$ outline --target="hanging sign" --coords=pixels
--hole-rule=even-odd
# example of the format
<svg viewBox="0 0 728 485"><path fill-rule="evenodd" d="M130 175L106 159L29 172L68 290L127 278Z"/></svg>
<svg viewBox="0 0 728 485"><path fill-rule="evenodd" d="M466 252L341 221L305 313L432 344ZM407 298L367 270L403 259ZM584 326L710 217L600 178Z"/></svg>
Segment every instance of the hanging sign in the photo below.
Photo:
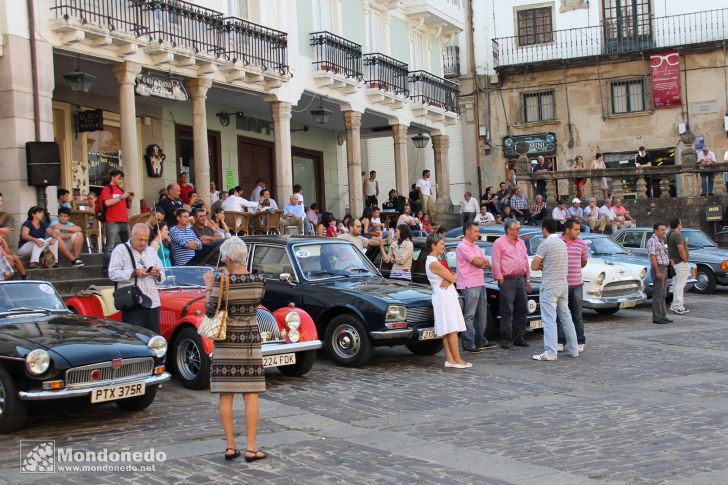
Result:
<svg viewBox="0 0 728 485"><path fill-rule="evenodd" d="M103 131L104 127L103 122L103 110L88 110L84 111L78 111L76 115L76 129L78 133L86 132Z"/></svg>
<svg viewBox="0 0 728 485"><path fill-rule="evenodd" d="M176 101L187 101L188 97L183 84L179 80L162 78L148 74L140 73L135 80L135 91L137 95L144 96L153 96Z"/></svg>
<svg viewBox="0 0 728 485"><path fill-rule="evenodd" d="M681 106L680 75L679 66L680 58L678 52L668 52L670 53L654 54L650 56L650 63L652 71L652 81L653 101L655 109L667 108L677 106Z"/></svg>
<svg viewBox="0 0 728 485"><path fill-rule="evenodd" d="M528 143L529 147L527 155L530 157L535 157L539 155L551 155L555 154L556 148L556 136L553 132L545 133L505 137L503 140L503 148L505 157L510 159L514 158L518 158L519 154L516 150L516 144L523 142Z"/></svg>

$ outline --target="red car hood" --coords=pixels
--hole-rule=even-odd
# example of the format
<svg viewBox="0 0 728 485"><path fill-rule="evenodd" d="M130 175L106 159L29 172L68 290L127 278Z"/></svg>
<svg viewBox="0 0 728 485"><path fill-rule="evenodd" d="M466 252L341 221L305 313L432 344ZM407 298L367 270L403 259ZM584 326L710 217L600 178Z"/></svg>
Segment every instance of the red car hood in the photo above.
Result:
<svg viewBox="0 0 728 485"><path fill-rule="evenodd" d="M173 311L178 315L187 307L186 311L187 315L196 310L204 311L205 299L205 288L195 288L193 289L172 289L160 291L161 306L163 311Z"/></svg>

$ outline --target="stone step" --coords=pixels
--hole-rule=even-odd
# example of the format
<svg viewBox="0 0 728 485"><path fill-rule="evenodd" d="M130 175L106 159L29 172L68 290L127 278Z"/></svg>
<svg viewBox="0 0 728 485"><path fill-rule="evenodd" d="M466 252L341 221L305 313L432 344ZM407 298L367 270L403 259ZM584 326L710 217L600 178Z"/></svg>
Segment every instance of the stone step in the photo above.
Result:
<svg viewBox="0 0 728 485"><path fill-rule="evenodd" d="M105 278L98 277L96 278L88 278L78 279L60 282L51 282L63 299L72 296L86 289L90 286L113 286L114 283L110 280Z"/></svg>
<svg viewBox="0 0 728 485"><path fill-rule="evenodd" d="M98 278L102 276L102 265L87 265L82 267L60 266L56 268L40 269L27 269L28 279L49 281L50 282L61 282L79 279Z"/></svg>

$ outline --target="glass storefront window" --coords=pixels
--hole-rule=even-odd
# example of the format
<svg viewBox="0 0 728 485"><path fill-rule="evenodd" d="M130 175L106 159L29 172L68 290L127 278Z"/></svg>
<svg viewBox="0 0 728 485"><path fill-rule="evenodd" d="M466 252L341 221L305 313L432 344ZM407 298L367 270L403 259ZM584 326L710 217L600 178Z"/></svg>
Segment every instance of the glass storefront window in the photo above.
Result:
<svg viewBox="0 0 728 485"><path fill-rule="evenodd" d="M88 178L90 188L100 190L104 185L108 184L111 170L116 169L121 169L122 163L121 143L120 128L115 126L104 126L104 130L91 132L86 133L87 156L88 164ZM82 163L79 168L83 170L85 168Z"/></svg>
<svg viewBox="0 0 728 485"><path fill-rule="evenodd" d="M293 183L301 185L303 189L304 199L307 206L314 202L318 202L319 206L323 206L323 201L317 200L318 196L317 169L317 158L295 155L292 157L293 167Z"/></svg>

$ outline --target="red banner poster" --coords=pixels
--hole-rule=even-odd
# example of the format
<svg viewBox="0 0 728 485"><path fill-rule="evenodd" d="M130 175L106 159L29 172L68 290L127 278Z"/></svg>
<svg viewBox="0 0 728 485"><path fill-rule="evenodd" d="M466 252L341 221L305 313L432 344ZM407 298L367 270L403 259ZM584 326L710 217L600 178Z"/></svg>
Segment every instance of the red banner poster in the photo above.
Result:
<svg viewBox="0 0 728 485"><path fill-rule="evenodd" d="M680 74L679 66L680 58L678 52L668 52L670 53L655 54L650 56L650 61L652 72L652 81L653 101L655 109L667 108L681 105Z"/></svg>

